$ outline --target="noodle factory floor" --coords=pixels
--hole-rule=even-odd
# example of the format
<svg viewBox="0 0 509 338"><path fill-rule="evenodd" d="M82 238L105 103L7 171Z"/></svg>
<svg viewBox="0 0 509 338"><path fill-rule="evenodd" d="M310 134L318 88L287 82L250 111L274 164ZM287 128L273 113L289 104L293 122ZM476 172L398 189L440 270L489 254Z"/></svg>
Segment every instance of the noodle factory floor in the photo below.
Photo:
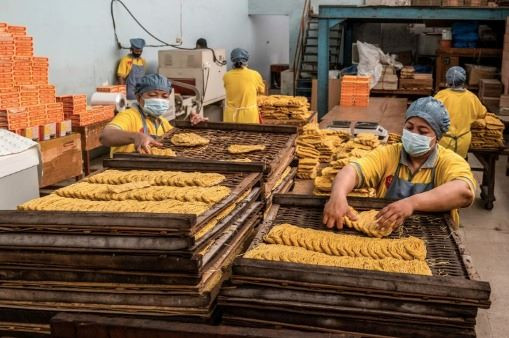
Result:
<svg viewBox="0 0 509 338"><path fill-rule="evenodd" d="M491 211L485 210L481 202L478 190L476 200L470 208L461 210L462 231L476 268L482 279L490 282L492 289L491 299L492 305L489 310L479 310L476 329L478 337L483 338L508 337L509 327L509 287L509 240L509 177L505 176L507 157L502 156L497 163L496 195L495 207ZM311 193L313 185L311 180L298 180L295 185L293 192L303 194ZM101 168L102 158L92 161L93 171ZM470 162L473 167L480 167L479 163L470 155ZM476 179L480 182L482 176L480 172L474 172Z"/></svg>

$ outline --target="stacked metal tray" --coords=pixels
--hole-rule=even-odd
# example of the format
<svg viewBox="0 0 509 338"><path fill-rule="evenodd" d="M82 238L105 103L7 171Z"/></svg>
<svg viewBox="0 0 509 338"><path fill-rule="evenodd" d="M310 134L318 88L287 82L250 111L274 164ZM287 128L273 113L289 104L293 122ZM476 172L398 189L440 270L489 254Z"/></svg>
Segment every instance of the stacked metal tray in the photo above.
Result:
<svg viewBox="0 0 509 338"><path fill-rule="evenodd" d="M392 234L391 238L412 235L425 240L428 254L427 259L432 271L433 276L423 276L320 266L240 258L235 261L231 280L222 289L218 299L225 324L234 325L298 328L302 330L333 332L347 331L399 337L475 337L475 322L478 308L490 308L490 284L480 280L460 239L451 229L449 214L415 214L406 221L403 229ZM250 247L254 247L263 241L263 236L276 224L286 223L325 230L321 222L325 198L297 195L275 195L273 213L260 227ZM359 210L380 209L390 202L383 200L361 199L351 199L349 204ZM360 234L350 229L344 229L345 233Z"/></svg>
<svg viewBox="0 0 509 338"><path fill-rule="evenodd" d="M169 318L183 320L211 321L215 307L215 300L222 282L228 277L232 261L242 250L262 218L261 187L261 174L229 170L221 173L227 178L222 184L231 188L231 194L200 216L179 214L87 212L11 211L0 211L0 328L6 323L40 323L49 324L49 319L58 312L65 311L126 315L147 318ZM197 241L194 235L215 216L236 202L234 210ZM142 167L125 168L113 161L110 167L119 170L146 169ZM200 167L188 167L188 171L208 172ZM177 168L165 167L169 170L181 170Z"/></svg>
<svg viewBox="0 0 509 338"><path fill-rule="evenodd" d="M246 124L206 122L193 126L187 121L176 121L173 129L162 137L159 141L176 152L177 157L164 157L133 153L120 153L114 155L114 159L128 161L135 161L142 159L146 162L153 161L159 163L180 163L184 167L192 163L201 163L204 168L210 168L216 170L222 167L233 167L240 171L255 172L263 173L263 196L269 200L281 175L292 162L295 154L295 142L298 130L293 126ZM170 141L171 137L176 134L190 132L197 134L210 140L209 144L205 146L189 147L175 146ZM230 154L227 150L228 146L233 144L258 145L262 144L266 146L266 150L243 154ZM238 162L234 160L249 158L252 162ZM295 172L291 172L291 180L295 176Z"/></svg>

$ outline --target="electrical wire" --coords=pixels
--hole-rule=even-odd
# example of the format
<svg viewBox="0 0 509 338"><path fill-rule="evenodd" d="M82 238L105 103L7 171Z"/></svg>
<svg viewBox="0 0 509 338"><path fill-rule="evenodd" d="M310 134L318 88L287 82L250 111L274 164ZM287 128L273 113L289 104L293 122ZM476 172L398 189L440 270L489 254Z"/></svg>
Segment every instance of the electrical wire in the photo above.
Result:
<svg viewBox="0 0 509 338"><path fill-rule="evenodd" d="M118 47L122 49L130 49L130 47L126 47L122 46L118 38L116 30L116 23L114 15L114 8L113 6L115 2L117 2L122 5L122 6L142 30L157 41L161 43L161 45L146 45L146 47L165 47L167 46L179 49L189 50L193 50L195 48L185 48L178 45L169 43L162 40L157 37L145 28L124 3L122 0L111 0L110 5L110 12L112 20L115 38Z"/></svg>
<svg viewBox="0 0 509 338"><path fill-rule="evenodd" d="M122 6L143 31L153 38L157 41L161 43L161 45L147 45L144 47L171 47L182 50L195 50L198 48L186 48L179 45L171 44L160 39L147 30L128 8L122 0L111 0L110 5L110 11L116 44L119 49L130 49L130 47L124 47L119 40L117 33L115 17L114 16L114 3L117 2L122 5ZM213 60L217 65L222 66L226 65L226 60L221 60L217 59L215 52L212 48L205 48L211 51L213 56ZM183 30L183 0L181 0L180 17L180 35L182 38Z"/></svg>

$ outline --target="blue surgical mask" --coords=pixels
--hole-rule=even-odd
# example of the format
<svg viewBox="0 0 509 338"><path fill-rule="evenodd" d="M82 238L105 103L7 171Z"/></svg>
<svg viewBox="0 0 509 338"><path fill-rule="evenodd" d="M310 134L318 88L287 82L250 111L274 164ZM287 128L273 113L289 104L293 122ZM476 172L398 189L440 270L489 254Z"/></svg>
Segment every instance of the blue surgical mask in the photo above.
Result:
<svg viewBox="0 0 509 338"><path fill-rule="evenodd" d="M145 112L149 115L157 118L159 117L167 111L168 111L169 107L169 100L167 99L153 98L147 98L149 99L144 99L144 105L143 107Z"/></svg>
<svg viewBox="0 0 509 338"><path fill-rule="evenodd" d="M406 152L411 156L417 157L425 154L430 151L431 147L431 143L433 138L427 136L413 133L404 128L402 136L402 140L403 146Z"/></svg>

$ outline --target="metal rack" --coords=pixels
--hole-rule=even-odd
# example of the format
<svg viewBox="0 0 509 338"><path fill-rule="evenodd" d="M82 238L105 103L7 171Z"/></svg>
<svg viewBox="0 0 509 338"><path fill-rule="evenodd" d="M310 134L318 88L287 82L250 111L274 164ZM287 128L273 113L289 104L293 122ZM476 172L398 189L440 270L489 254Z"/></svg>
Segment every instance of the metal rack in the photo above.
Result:
<svg viewBox="0 0 509 338"><path fill-rule="evenodd" d="M452 8L435 7L431 8L425 7L362 7L340 6L319 6L318 57L318 108L319 118L323 117L327 112L328 92L328 78L329 66L328 62L329 48L329 32L330 28L338 24L343 24L344 33L344 42L343 59L347 65L350 62L352 53L351 47L353 34L351 20L360 20L372 22L419 22L425 20L437 20L460 21L467 20L490 21L504 21L509 14L509 8L464 8L460 7Z"/></svg>

